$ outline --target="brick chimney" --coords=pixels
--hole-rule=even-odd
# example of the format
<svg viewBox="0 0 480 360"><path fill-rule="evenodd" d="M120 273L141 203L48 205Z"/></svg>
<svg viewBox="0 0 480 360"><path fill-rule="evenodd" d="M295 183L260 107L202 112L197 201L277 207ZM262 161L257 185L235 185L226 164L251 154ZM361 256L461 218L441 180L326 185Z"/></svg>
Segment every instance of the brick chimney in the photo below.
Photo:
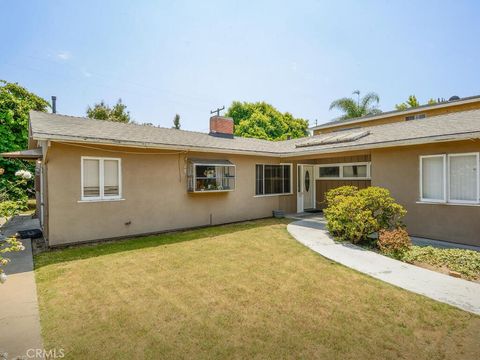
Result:
<svg viewBox="0 0 480 360"><path fill-rule="evenodd" d="M233 138L234 124L233 119L231 118L219 116L212 116L210 119L210 135L220 137L229 138Z"/></svg>

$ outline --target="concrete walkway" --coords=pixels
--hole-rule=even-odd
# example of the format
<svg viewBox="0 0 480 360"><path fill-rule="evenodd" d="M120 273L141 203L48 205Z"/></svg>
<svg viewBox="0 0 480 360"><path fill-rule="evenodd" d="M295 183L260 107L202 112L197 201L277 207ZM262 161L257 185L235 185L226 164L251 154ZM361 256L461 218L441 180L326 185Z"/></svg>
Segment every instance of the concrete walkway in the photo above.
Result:
<svg viewBox="0 0 480 360"><path fill-rule="evenodd" d="M327 258L363 273L402 288L454 306L466 311L472 312L480 315L480 284L446 275L389 258L348 243L339 243L332 240L325 228L326 223L322 216L315 216L301 219L288 225L288 230L294 238L309 248Z"/></svg>
<svg viewBox="0 0 480 360"><path fill-rule="evenodd" d="M7 359L14 359L18 357L28 358L27 349L44 349L40 331L40 322L35 279L33 271L33 264L31 240L21 240L26 250L19 252L8 253L5 255L13 260L4 268L8 278L4 284L0 284L0 360L2 354L7 353ZM33 219L29 216L18 216L3 225L0 229L2 237L7 237L14 234L20 230L39 228L38 220ZM33 357L38 359L41 357Z"/></svg>

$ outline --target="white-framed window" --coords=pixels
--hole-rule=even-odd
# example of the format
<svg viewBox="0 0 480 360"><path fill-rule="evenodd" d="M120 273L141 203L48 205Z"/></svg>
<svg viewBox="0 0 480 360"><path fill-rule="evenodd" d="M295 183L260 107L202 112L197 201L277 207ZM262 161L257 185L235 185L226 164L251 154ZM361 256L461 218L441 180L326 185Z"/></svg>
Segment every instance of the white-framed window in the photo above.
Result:
<svg viewBox="0 0 480 360"><path fill-rule="evenodd" d="M479 153L459 153L457 154L447 154L420 156L420 200L427 202L451 203L466 204L476 204L480 203L479 176Z"/></svg>
<svg viewBox="0 0 480 360"><path fill-rule="evenodd" d="M429 156L420 156L420 197L421 201L436 202L446 202L446 155L429 155Z"/></svg>
<svg viewBox="0 0 480 360"><path fill-rule="evenodd" d="M117 158L92 157L84 156L81 159L81 200L86 201L120 199L122 194L121 187L121 159Z"/></svg>
<svg viewBox="0 0 480 360"><path fill-rule="evenodd" d="M349 163L327 164L316 165L317 169L317 179L322 180L337 180L341 179L346 180L355 180L370 179L371 175L370 174L371 162L358 162L356 163Z"/></svg>
<svg viewBox="0 0 480 360"><path fill-rule="evenodd" d="M256 176L255 181L255 196L274 195L283 195L292 193L292 163L288 164L256 164L255 169Z"/></svg>
<svg viewBox="0 0 480 360"><path fill-rule="evenodd" d="M449 188L448 193L448 202L467 203L479 203L479 153L467 153L465 154L448 154L448 184Z"/></svg>

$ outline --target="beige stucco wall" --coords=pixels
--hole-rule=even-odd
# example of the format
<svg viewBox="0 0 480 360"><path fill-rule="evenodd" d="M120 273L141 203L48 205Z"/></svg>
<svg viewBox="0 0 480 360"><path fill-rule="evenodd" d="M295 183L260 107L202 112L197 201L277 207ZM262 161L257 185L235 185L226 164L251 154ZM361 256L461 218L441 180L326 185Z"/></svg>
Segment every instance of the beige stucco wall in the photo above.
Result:
<svg viewBox="0 0 480 360"><path fill-rule="evenodd" d="M429 204L417 204L419 196L419 155L480 151L479 140L373 150L358 152L340 153L335 156L326 154L301 158L283 159L264 157L203 153L191 153L179 155L147 155L129 154L124 151L149 152L144 150L113 147L108 148L122 151L118 153L76 147L53 143L49 149L45 173L48 177L48 188L46 202L48 219L45 225L50 245L55 245L157 232L208 225L212 214L212 224L218 224L271 216L272 210L281 209L289 213L296 212L297 164L364 161L371 158L372 185L386 187L398 201L408 209L406 224L411 235L427 237L461 243L480 245L480 206ZM107 202L80 202L80 156L118 157L122 159L122 187L124 200ZM186 192L185 159L186 157L228 159L236 165L236 190L228 193L190 194ZM293 163L293 195L254 197L255 163L281 163ZM157 149L155 152L168 153Z"/></svg>
<svg viewBox="0 0 480 360"><path fill-rule="evenodd" d="M192 153L180 155L141 155L94 150L53 143L49 149L48 158L48 236L50 245L55 245L100 239L119 237L206 225L210 225L210 213L212 217L212 224L218 224L271 216L273 210L279 208L279 196L261 197L254 197L255 163L280 163L279 159L274 158L202 153ZM104 202L79 202L81 194L81 156L118 157L122 159L122 184L124 200ZM227 159L236 164L236 190L228 193L187 194L185 156L200 158ZM136 149L123 149L136 152L143 151Z"/></svg>
<svg viewBox="0 0 480 360"><path fill-rule="evenodd" d="M467 141L432 144L410 147L401 147L371 151L372 164L372 185L385 187L389 189L398 202L405 206L408 212L405 220L409 233L414 236L427 237L435 239L475 245L480 245L480 206L437 204L424 204L418 203L419 197L419 155L426 155L452 153L475 152L480 151L480 140L471 140Z"/></svg>

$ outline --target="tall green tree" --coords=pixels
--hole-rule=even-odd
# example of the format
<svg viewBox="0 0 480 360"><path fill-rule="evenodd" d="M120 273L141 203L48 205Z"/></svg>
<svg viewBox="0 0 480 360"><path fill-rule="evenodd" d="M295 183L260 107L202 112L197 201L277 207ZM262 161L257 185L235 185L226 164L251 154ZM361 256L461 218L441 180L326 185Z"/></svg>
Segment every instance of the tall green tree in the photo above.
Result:
<svg viewBox="0 0 480 360"><path fill-rule="evenodd" d="M407 100L406 102L398 104L395 105L395 108L402 111L411 108L415 108L421 105L417 99L415 95L410 95ZM430 105L437 103L436 99L430 98L427 103Z"/></svg>
<svg viewBox="0 0 480 360"><path fill-rule="evenodd" d="M181 115L177 114L174 116L173 123L173 128L176 129L180 129L181 127L180 120L180 116Z"/></svg>
<svg viewBox="0 0 480 360"><path fill-rule="evenodd" d="M127 106L123 103L121 99L118 99L117 103L112 107L111 107L102 100L100 103L95 104L91 107L89 106L86 111L87 117L99 120L105 120L117 122L128 123L132 121L129 111L126 110Z"/></svg>
<svg viewBox="0 0 480 360"><path fill-rule="evenodd" d="M282 113L270 104L263 102L257 102L253 103L234 101L227 111L226 116L233 118L235 126L235 136L255 138L270 140L284 140L292 138L299 138L308 135L308 121L300 118L296 118L288 112Z"/></svg>
<svg viewBox="0 0 480 360"><path fill-rule="evenodd" d="M29 111L33 110L46 112L50 105L47 101L24 88L17 83L11 83L4 80L0 80L0 152L8 152L22 150L28 148L28 135ZM28 168L32 172L32 166L26 162L19 160L4 159L0 157L0 168L4 170L4 174L0 180L0 191L4 190L6 186L6 181L13 181L16 170ZM26 196L26 187L18 188L18 196ZM29 186L32 184L30 180Z"/></svg>
<svg viewBox="0 0 480 360"><path fill-rule="evenodd" d="M374 92L370 92L362 97L360 96L361 92L359 90L355 90L352 95L357 95L357 98L350 98L346 97L335 100L331 103L329 109L337 109L342 111L345 113L339 119L348 119L360 117L368 115L377 114L383 112L378 108L378 104L380 100L378 95Z"/></svg>

